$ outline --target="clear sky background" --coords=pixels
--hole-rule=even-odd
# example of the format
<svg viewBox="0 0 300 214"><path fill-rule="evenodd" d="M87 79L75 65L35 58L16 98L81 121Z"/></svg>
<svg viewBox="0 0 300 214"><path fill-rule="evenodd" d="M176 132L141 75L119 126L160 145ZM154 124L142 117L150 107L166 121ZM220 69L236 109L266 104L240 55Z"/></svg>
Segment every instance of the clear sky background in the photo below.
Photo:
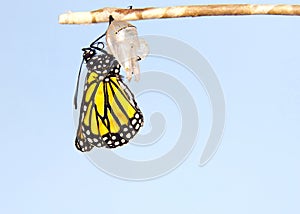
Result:
<svg viewBox="0 0 300 214"><path fill-rule="evenodd" d="M130 5L137 7L183 5L182 1L118 1L75 0L57 1L12 0L2 4L1 17L2 22L1 45L1 57L2 65L0 82L1 114L0 136L1 142L0 213L50 213L115 213L148 214L152 213L259 214L293 214L300 213L299 199L300 195L300 83L300 42L300 17L266 16L188 18L178 19L154 20L133 22L138 28L140 35L162 35L176 38L189 44L200 52L210 63L219 79L225 95L226 105L226 126L221 146L213 159L204 168L197 165L204 145L202 139L207 137L205 122L202 121L204 133L199 133L199 142L184 163L170 173L157 179L137 182L122 180L110 176L93 166L85 156L76 150L73 143L75 130L72 113L72 101L76 78L81 58L81 50L107 28L106 24L76 26L58 25L58 15L66 11L86 11L108 6L126 7ZM150 112L154 101L141 97L138 103L145 108L145 112ZM245 3L296 3L296 1L284 1L267 0L263 1L248 1ZM199 105L200 115L210 111L208 104ZM187 4L212 3L207 0L191 0ZM139 151L139 159L145 154L151 156L148 151ZM214 1L214 3L236 3L236 1ZM189 80L182 77L182 83L189 84ZM162 108L169 108L167 100Z"/></svg>

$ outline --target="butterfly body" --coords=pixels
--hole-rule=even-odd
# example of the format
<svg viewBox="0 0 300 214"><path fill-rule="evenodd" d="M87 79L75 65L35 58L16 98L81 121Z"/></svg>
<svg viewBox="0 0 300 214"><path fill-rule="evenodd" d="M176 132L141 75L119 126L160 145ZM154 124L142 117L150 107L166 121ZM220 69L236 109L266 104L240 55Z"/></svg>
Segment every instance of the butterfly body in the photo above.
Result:
<svg viewBox="0 0 300 214"><path fill-rule="evenodd" d="M84 51L83 59L88 72L85 79L84 89L79 112L79 121L75 143L77 149L83 152L89 151L94 147L102 147L113 148L121 146L128 143L128 141L132 139L143 125L143 116L134 98L133 94L123 81L120 74L120 66L117 60L111 55L104 51L98 54L92 50L88 49Z"/></svg>

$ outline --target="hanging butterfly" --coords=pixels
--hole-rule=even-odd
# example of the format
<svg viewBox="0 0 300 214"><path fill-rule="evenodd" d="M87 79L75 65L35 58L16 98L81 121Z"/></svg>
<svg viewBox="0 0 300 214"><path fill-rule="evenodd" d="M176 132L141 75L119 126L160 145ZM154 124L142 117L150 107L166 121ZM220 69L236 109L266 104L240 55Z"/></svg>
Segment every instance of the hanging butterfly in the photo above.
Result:
<svg viewBox="0 0 300 214"><path fill-rule="evenodd" d="M89 48L84 48L83 59L80 67L74 99L74 106L77 110L78 89L79 79L82 67L86 66L87 70L87 74L85 78L84 88L79 113L79 119L75 143L77 149L83 152L89 151L94 147L101 147L114 148L128 143L137 133L143 125L143 115L138 106L131 91L123 81L120 72L120 65L114 56L105 51L103 42L98 41L106 34L104 34L91 44Z"/></svg>

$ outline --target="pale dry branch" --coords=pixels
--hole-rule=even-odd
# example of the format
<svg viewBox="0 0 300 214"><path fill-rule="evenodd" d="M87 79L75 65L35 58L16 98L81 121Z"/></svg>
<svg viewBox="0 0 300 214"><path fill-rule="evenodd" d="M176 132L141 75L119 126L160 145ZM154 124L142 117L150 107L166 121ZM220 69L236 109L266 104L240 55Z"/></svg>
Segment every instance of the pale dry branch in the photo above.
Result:
<svg viewBox="0 0 300 214"><path fill-rule="evenodd" d="M59 24L87 24L105 22L109 22L109 15L112 15L115 20L121 20L125 21L136 20L150 19L171 18L188 17L207 16L226 16L249 15L289 15L300 16L300 5L292 5L282 4L278 5L258 4L220 4L216 5L201 5L179 6L160 8L139 8L133 9L111 8L104 8L93 11L87 12L70 12L63 14L59 15Z"/></svg>

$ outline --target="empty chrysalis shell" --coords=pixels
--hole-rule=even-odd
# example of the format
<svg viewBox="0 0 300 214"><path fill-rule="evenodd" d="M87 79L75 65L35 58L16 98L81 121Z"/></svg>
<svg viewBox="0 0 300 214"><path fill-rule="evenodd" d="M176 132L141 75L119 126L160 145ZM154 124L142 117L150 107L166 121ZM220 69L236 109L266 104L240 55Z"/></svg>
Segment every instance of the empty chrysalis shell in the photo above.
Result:
<svg viewBox="0 0 300 214"><path fill-rule="evenodd" d="M149 54L149 49L147 44L145 40L139 38L136 27L125 21L112 21L107 30L106 39L108 50L118 61L125 71L126 73L126 78L130 81L132 77L132 73L133 73L137 82L140 78L140 70L139 66L138 61L145 58Z"/></svg>

